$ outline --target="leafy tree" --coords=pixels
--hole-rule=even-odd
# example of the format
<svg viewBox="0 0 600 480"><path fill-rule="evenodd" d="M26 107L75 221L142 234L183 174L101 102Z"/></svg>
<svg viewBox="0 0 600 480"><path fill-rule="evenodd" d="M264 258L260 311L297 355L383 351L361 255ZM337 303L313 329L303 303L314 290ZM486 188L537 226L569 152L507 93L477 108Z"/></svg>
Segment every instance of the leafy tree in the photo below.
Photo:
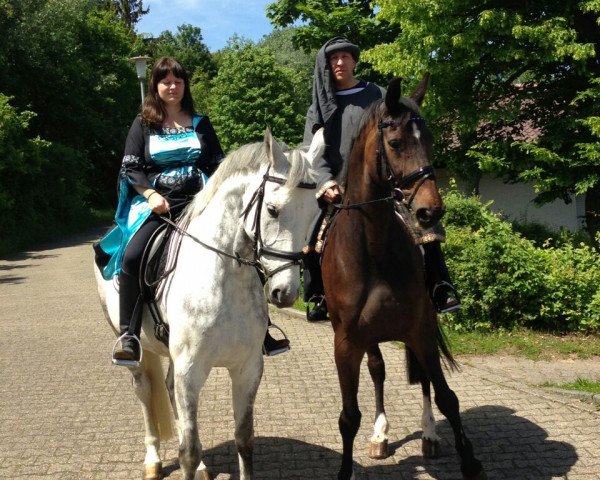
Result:
<svg viewBox="0 0 600 480"><path fill-rule="evenodd" d="M115 22L110 12L100 8L95 0L15 0L12 4L12 19L5 33L6 42L0 48L6 62L0 74L0 91L13 97L12 104L20 111L30 110L36 114L30 121L28 129L32 137L38 136L50 142L75 149L86 156L90 165L88 181L92 188L90 200L97 205L106 205L115 201L114 184L128 127L139 105L137 83L132 66L126 61L130 54L131 32L120 22Z"/></svg>
<svg viewBox="0 0 600 480"><path fill-rule="evenodd" d="M88 166L84 155L71 148L37 138L29 138L27 130L30 120L36 115L30 111L19 111L10 104L10 98L0 94L0 202L4 211L0 218L0 253L25 247L34 242L49 238L67 227L72 227L84 216L85 208L84 198L87 192L83 178Z"/></svg>
<svg viewBox="0 0 600 480"><path fill-rule="evenodd" d="M482 171L503 175L510 181L533 181L542 203L559 197L567 202L571 194L586 192L599 182L598 129L594 130L600 104L596 101L599 66L598 48L600 40L598 21L600 6L597 1L547 1L543 2L450 0L443 2L435 0L378 0L378 17L400 27L402 31L393 42L378 45L364 55L383 73L403 76L413 81L426 70L432 72L432 88L428 98L428 115L433 118L446 162L453 170L473 179L475 184Z"/></svg>
<svg viewBox="0 0 600 480"><path fill-rule="evenodd" d="M222 54L219 72L214 80L211 95L210 115L225 150L231 149L246 143L262 139L266 127L270 127L274 135L281 140L291 144L299 143L302 138L305 111L294 95L294 70L277 65L273 53L269 49L256 47L253 42L233 37Z"/></svg>
<svg viewBox="0 0 600 480"><path fill-rule="evenodd" d="M338 35L342 35L354 41L363 48L368 48L379 43L393 40L397 33L397 28L390 25L387 21L376 18L374 8L370 0L278 0L267 5L267 16L276 27L284 27L295 25L299 20L304 24L294 29L294 41L297 46L301 47L306 51L317 49L328 39Z"/></svg>
<svg viewBox="0 0 600 480"><path fill-rule="evenodd" d="M364 47L373 47L361 56L385 77L404 76L409 89L427 71L432 73L431 87L427 98L426 113L439 140L437 161L471 181L476 191L480 175L485 172L502 176L508 181L534 182L540 203L559 198L568 201L573 193L586 193L589 200L588 225L600 218L600 181L598 151L598 123L600 104L597 100L598 94L600 28L598 22L600 3L596 0L525 2L514 0L491 0L484 2L469 0L377 0L373 2L354 1L278 0L268 6L268 15L276 26L288 25L299 20L304 23L295 39L302 46L316 46L332 34L344 34Z"/></svg>
<svg viewBox="0 0 600 480"><path fill-rule="evenodd" d="M399 31L398 27L376 17L374 5L368 0L277 0L267 6L267 16L276 27L287 27L301 22L301 26L297 26L293 31L293 44L302 48L305 52L316 51L330 38L341 35L346 37L364 49L370 48L380 43L391 42L395 38ZM374 70L368 61L361 61L357 68L357 76L386 86L388 79Z"/></svg>
<svg viewBox="0 0 600 480"><path fill-rule="evenodd" d="M312 81L316 51L313 50L308 53L294 46L294 36L297 30L296 26L288 28L275 30L261 40L258 44L259 47L266 48L273 52L275 60L277 64L290 70L296 73L291 78L294 84L294 96L298 104L299 111L306 113L311 102Z"/></svg>
<svg viewBox="0 0 600 480"><path fill-rule="evenodd" d="M162 32L159 37L152 42L150 48L154 57L169 56L177 58L187 70L191 76L203 74L213 78L217 71L216 63L213 59L206 44L204 43L200 28L188 24L184 24L177 27L177 33L174 34L169 31Z"/></svg>
<svg viewBox="0 0 600 480"><path fill-rule="evenodd" d="M114 13L117 19L123 21L126 26L132 31L143 15L149 13L149 8L143 9L143 0L101 0L101 2L105 8Z"/></svg>

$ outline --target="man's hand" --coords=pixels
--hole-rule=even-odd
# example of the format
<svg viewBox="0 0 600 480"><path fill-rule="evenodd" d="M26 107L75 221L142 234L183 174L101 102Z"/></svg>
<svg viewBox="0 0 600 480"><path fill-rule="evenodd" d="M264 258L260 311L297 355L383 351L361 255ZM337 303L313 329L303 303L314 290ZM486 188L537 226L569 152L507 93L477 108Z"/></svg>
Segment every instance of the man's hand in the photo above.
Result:
<svg viewBox="0 0 600 480"><path fill-rule="evenodd" d="M340 201L341 199L341 193L340 189L338 185L333 185L333 186L329 188L323 193L322 198L328 203L335 203Z"/></svg>

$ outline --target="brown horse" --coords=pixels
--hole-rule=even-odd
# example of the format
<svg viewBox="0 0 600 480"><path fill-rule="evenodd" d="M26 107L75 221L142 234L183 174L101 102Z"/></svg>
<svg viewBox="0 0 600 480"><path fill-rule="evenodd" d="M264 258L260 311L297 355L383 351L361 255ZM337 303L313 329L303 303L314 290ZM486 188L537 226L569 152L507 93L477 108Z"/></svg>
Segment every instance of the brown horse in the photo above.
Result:
<svg viewBox="0 0 600 480"><path fill-rule="evenodd" d="M412 234L396 211L401 207L411 212L417 226L425 228L433 226L443 215L444 206L437 189L430 161L432 153L432 136L418 111L426 92L429 78L427 74L409 97L400 97L400 79L391 82L384 101L373 104L365 113L360 133L354 143L348 164L347 183L344 201L332 224L322 259L322 269L325 293L335 336L335 357L342 394L343 409L338 420L343 442L343 456L338 480L353 479L352 459L354 439L359 428L361 417L357 397L361 361L367 352L370 375L375 383L376 407L375 441L386 434L388 428L383 405L383 387L385 369L378 343L388 341L402 341L406 345L410 382L422 384L424 396L429 403L429 382L433 383L436 405L452 425L464 479L486 479L482 465L474 456L473 449L462 428L457 397L445 380L440 361L440 351L451 366L455 364L441 333L435 310L426 290L422 253L413 240ZM375 449L374 457L385 456L386 444ZM424 446L424 453L435 453L436 447ZM424 418L433 419L426 403Z"/></svg>

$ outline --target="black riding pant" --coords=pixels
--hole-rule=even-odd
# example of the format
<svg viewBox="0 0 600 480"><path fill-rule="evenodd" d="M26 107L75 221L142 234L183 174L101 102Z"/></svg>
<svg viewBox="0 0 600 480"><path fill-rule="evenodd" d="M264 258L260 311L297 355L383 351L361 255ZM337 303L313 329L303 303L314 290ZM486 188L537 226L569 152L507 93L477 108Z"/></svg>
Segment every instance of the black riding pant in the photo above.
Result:
<svg viewBox="0 0 600 480"><path fill-rule="evenodd" d="M139 336L141 329L141 314L142 310L141 297L141 293L139 284L140 266L144 250L151 236L163 222L158 216L151 215L133 236L127 246L125 250L119 275L120 326L121 334L127 331L131 334Z"/></svg>
<svg viewBox="0 0 600 480"><path fill-rule="evenodd" d="M151 215L130 240L126 248L122 261L121 270L127 274L138 278L142 256L145 248L149 240L158 227L164 223L160 218L154 215Z"/></svg>

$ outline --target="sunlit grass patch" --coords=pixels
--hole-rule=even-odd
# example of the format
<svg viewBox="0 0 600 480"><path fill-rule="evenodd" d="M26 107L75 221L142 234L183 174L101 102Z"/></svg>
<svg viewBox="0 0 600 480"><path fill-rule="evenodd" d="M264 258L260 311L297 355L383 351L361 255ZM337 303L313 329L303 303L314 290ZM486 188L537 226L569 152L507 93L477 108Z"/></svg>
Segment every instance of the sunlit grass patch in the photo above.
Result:
<svg viewBox="0 0 600 480"><path fill-rule="evenodd" d="M560 389L577 391L586 392L594 394L600 394L600 381L592 380L582 378L578 378L574 382L559 384L548 382L546 382L540 386L547 387L558 388Z"/></svg>

